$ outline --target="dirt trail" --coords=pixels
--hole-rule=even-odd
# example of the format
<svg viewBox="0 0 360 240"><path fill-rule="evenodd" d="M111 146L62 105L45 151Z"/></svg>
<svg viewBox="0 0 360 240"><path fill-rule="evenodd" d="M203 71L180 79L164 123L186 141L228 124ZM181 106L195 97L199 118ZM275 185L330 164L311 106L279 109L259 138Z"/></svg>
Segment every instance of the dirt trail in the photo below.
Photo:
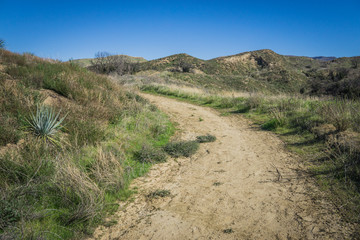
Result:
<svg viewBox="0 0 360 240"><path fill-rule="evenodd" d="M351 227L342 221L331 205L321 198L321 194L310 180L302 175L299 160L286 151L282 142L273 134L251 127L250 122L239 116L222 116L214 110L162 97L147 95L143 95L170 116L172 120L178 123L179 132L178 137L185 140L195 139L197 135L212 134L218 138L215 142L202 144L197 154L190 158L181 158L154 166L147 176L135 180L132 186L138 188L139 193L135 195L134 201L122 205L120 211L109 220L115 219L118 223L110 227L100 226L93 235L95 239L237 239L345 239L350 238ZM145 196L156 189L166 189L171 191L171 195L164 198L150 199Z"/></svg>

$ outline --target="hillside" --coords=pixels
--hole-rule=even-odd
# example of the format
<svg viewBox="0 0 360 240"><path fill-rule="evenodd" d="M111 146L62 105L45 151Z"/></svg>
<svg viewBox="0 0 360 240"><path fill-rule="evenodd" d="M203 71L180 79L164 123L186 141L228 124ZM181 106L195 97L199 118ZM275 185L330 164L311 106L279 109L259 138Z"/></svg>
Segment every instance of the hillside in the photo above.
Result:
<svg viewBox="0 0 360 240"><path fill-rule="evenodd" d="M360 58L356 57L337 58L333 57L308 57L280 55L269 49L262 49L264 50L251 51L229 56L220 57L208 60L203 60L184 53L169 56L149 61L142 58L136 58L127 56L129 63L125 67L119 62L121 70L117 70L117 65L113 63L107 69L103 67L103 73L110 73L112 68L119 75L128 75L125 77L117 77L123 83L144 82L144 79L148 78L148 82L156 83L167 82L195 87L200 86L204 87L210 90L219 90L257 92L262 92L268 94L286 93L316 95L327 95L351 97L360 97L360 87L359 83L360 70L359 66ZM96 67L90 65L92 59L82 59L71 61L95 71ZM139 64L133 65L134 61Z"/></svg>
<svg viewBox="0 0 360 240"><path fill-rule="evenodd" d="M185 85L200 86L210 89L219 89L243 91L251 92L258 91L270 94L283 93L289 93L319 95L337 95L349 97L356 97L360 96L360 88L358 82L360 71L359 65L360 61L359 57L330 59L305 57L289 56L280 55L270 50L262 50L242 53L234 55L205 60L199 59L186 54L178 54L158 59L140 63L136 75L143 78L147 76L153 78L158 78L160 82L163 80Z"/></svg>
<svg viewBox="0 0 360 240"><path fill-rule="evenodd" d="M105 217L117 209L117 201L126 199L132 194L128 187L131 180L146 173L152 164L148 159L141 158L142 150L151 156L162 156L157 158L164 162L167 156L158 149L166 143L173 131L168 118L145 100L135 94L112 82L105 76L95 74L75 64L42 59L28 54L21 55L0 49L0 239L55 239L78 239L91 233L93 227L99 224L106 224Z"/></svg>

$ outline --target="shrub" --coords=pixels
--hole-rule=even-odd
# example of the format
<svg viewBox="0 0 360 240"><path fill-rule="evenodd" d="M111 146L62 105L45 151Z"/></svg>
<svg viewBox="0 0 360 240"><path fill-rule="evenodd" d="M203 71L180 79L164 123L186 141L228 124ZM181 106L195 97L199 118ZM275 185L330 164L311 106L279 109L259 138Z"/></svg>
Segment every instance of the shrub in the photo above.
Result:
<svg viewBox="0 0 360 240"><path fill-rule="evenodd" d="M264 130L270 130L268 131L276 129L279 125L279 123L277 119L271 119L260 126L262 127L261 128Z"/></svg>
<svg viewBox="0 0 360 240"><path fill-rule="evenodd" d="M320 113L321 116L336 127L336 130L341 132L347 130L351 125L351 114L349 106L350 106L350 103L345 100L336 100L335 102L331 102L323 104L321 108L319 109Z"/></svg>
<svg viewBox="0 0 360 240"><path fill-rule="evenodd" d="M249 109L257 108L261 106L262 102L262 101L261 97L260 97L256 95L255 96L251 96L247 98L246 97L245 104Z"/></svg>
<svg viewBox="0 0 360 240"><path fill-rule="evenodd" d="M1 39L0 40L0 49L5 48L5 41Z"/></svg>
<svg viewBox="0 0 360 240"><path fill-rule="evenodd" d="M46 141L48 140L54 143L58 142L55 138L56 133L63 127L61 124L65 118L66 116L62 117L64 118L59 119L60 111L56 114L52 108L44 105L38 105L37 108L36 114L31 114L30 118L28 119L27 120L29 130L36 136L45 140Z"/></svg>
<svg viewBox="0 0 360 240"><path fill-rule="evenodd" d="M142 147L139 151L135 152L134 156L137 161L144 162L165 162L166 160L166 155L163 149L154 147L147 144L146 144L142 146Z"/></svg>
<svg viewBox="0 0 360 240"><path fill-rule="evenodd" d="M214 135L206 134L208 135L204 135L198 136L196 137L196 141L200 143L213 142L217 139L216 138Z"/></svg>
<svg viewBox="0 0 360 240"><path fill-rule="evenodd" d="M182 72L187 73L191 72L190 71L193 67L194 66L190 63L184 61L180 61L179 63L179 67L182 71Z"/></svg>
<svg viewBox="0 0 360 240"><path fill-rule="evenodd" d="M168 190L163 190L157 189L159 190L156 190L148 194L147 197L151 199L154 198L165 197L170 195L170 191Z"/></svg>
<svg viewBox="0 0 360 240"><path fill-rule="evenodd" d="M165 144L164 150L170 155L174 157L179 157L183 156L185 157L189 157L195 153L198 149L199 147L199 143L196 141L181 141L177 142L171 142L166 145Z"/></svg>

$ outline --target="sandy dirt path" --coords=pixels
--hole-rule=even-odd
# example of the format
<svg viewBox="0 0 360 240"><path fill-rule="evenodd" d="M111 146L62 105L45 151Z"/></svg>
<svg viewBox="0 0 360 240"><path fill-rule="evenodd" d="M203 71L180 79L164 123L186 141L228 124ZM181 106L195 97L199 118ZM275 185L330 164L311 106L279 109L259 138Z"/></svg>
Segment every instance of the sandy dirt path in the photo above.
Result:
<svg viewBox="0 0 360 240"><path fill-rule="evenodd" d="M114 219L118 222L110 227L101 226L95 231L94 239L239 239L348 239L352 227L343 222L332 206L322 198L321 194L314 185L311 179L302 174L300 161L284 149L284 144L272 133L258 130L247 120L239 116L222 116L215 110L162 97L144 94L144 96L170 116L173 121L178 123L179 132L177 138L184 140L195 139L197 135L212 134L218 138L215 142L202 144L199 151L190 158L171 159L166 163L155 165L147 176L136 179L132 185L138 192L131 203L121 203L121 208L110 220ZM157 189L171 190L171 195L163 198L149 199L146 195Z"/></svg>

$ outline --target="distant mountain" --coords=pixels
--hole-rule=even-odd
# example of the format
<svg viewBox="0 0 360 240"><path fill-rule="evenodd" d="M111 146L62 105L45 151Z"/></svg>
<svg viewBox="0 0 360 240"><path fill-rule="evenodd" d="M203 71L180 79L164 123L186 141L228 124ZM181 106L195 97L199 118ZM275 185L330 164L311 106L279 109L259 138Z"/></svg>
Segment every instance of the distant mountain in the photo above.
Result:
<svg viewBox="0 0 360 240"><path fill-rule="evenodd" d="M317 56L315 57L311 57L314 59L322 61L331 61L336 59L336 57L329 57L321 56Z"/></svg>

